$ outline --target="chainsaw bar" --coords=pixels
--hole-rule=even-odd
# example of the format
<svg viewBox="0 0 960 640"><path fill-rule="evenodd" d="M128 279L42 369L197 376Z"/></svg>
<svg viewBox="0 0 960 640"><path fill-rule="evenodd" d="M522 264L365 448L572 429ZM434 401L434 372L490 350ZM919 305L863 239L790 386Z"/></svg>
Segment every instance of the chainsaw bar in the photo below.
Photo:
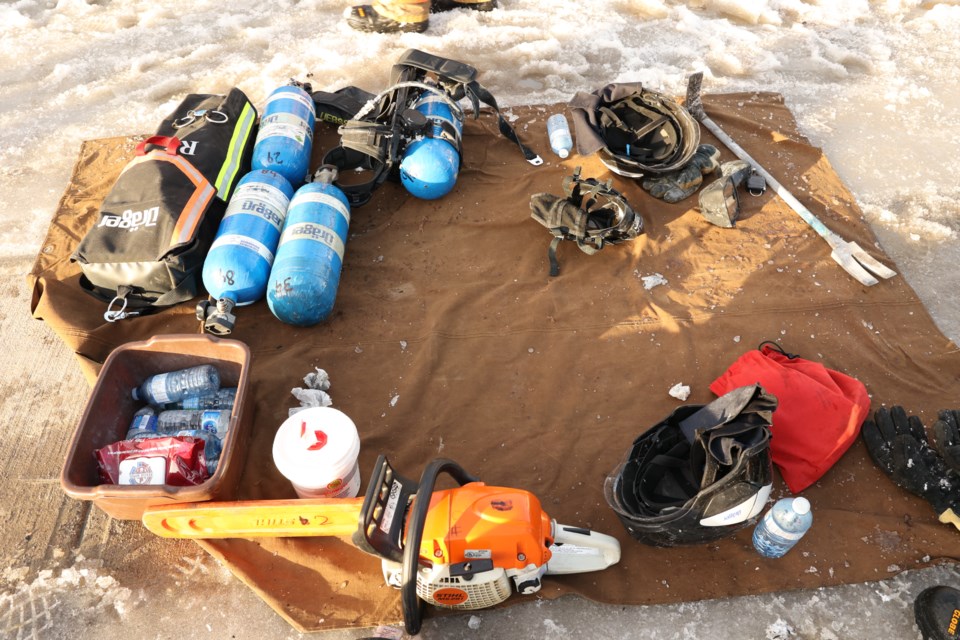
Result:
<svg viewBox="0 0 960 640"><path fill-rule="evenodd" d="M418 489L418 484L396 473L382 454L378 458L364 498L333 499L329 498L198 503L147 507L141 520L147 529L160 537L189 538L351 536L356 545L369 553L397 561L403 560L402 546L406 512Z"/></svg>
<svg viewBox="0 0 960 640"><path fill-rule="evenodd" d="M202 539L225 538L335 536L350 536L356 532L363 502L361 498L344 499L306 499L197 503L172 506L154 506L146 509L142 518L143 526L160 537Z"/></svg>

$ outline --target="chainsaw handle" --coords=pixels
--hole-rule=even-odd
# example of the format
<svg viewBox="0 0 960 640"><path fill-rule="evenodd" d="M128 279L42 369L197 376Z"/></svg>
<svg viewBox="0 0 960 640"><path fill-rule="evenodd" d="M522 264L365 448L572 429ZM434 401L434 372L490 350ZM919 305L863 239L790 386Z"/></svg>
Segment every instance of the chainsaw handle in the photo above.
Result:
<svg viewBox="0 0 960 640"><path fill-rule="evenodd" d="M448 473L460 486L480 480L470 474L454 461L441 457L430 462L422 473L407 525L403 554L401 594L402 607L406 632L413 637L420 631L424 603L418 596L416 590L419 565L419 555L425 523L437 478L440 473Z"/></svg>

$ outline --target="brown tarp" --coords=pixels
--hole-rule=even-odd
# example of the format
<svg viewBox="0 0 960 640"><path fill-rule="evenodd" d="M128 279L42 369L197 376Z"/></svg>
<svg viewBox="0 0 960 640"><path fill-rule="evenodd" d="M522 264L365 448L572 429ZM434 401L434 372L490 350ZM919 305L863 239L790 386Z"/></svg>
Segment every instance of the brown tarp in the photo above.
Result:
<svg viewBox="0 0 960 640"><path fill-rule="evenodd" d="M550 598L571 592L606 603L643 604L684 601L867 581L958 556L958 532L937 521L929 505L897 488L872 464L859 440L832 470L804 494L813 503L814 526L797 550L774 562L759 558L750 545L750 529L709 545L668 549L647 547L631 540L602 497L603 478L615 467L634 438L682 404L667 393L676 382L690 385L689 405L713 400L707 385L745 351L766 340L864 381L875 406L901 404L930 425L939 409L955 405L960 397L960 355L901 276L864 288L830 259L828 246L774 194L742 198L743 213L734 230L710 226L695 209L696 196L674 206L652 199L633 180L613 180L646 221L646 236L588 257L569 242L560 244L560 276L548 276L549 233L528 215L531 193L562 193L561 180L580 164L586 177L611 178L594 156L560 162L548 152L545 117L562 106L511 109L518 134L548 161L534 168L499 134L489 113L465 124L463 169L454 192L439 201L417 200L392 183L378 190L370 204L354 210L334 317L313 328L296 328L276 321L263 302L239 310L235 338L250 344L253 433L239 499L290 498L295 494L270 460L273 435L296 401L289 393L317 366L330 373L334 405L352 417L361 433L364 485L377 455L385 452L399 472L415 479L429 459L448 456L489 483L533 490L554 519L618 536L623 552L621 563L601 573L546 578L541 595ZM148 317L112 324L102 322L103 306L81 291L69 255L95 217L99 202L131 154L135 139L87 141L31 274L34 316L47 322L78 356L91 382L106 355L119 344L159 334L198 332L191 303ZM339 539L208 540L202 544L299 630L313 630L394 622L401 618L398 593L383 584L378 561ZM711 117L832 229L888 263L856 204L821 152L802 137L780 95L751 93L705 97ZM337 139L331 128L319 134L314 159ZM642 278L657 274L667 282L649 289ZM787 493L778 476L773 497Z"/></svg>

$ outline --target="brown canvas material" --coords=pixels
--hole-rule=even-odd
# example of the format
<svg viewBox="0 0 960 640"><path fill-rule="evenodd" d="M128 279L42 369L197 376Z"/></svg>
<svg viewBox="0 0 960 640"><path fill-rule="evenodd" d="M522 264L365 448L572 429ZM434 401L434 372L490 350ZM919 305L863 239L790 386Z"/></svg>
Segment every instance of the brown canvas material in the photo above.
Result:
<svg viewBox="0 0 960 640"><path fill-rule="evenodd" d="M683 404L667 393L678 382L692 388L687 404L704 404L715 398L707 386L744 352L766 340L863 381L875 407L899 403L931 425L938 409L952 407L960 396L960 351L939 332L920 300L901 276L864 288L830 259L828 246L770 190L760 197L741 196L742 211L734 229L717 228L699 216L695 196L673 205L649 197L635 181L610 175L594 156L560 160L550 154L544 120L563 105L512 108L517 133L548 161L540 168L527 164L488 114L465 123L461 177L452 193L438 201L417 200L390 182L376 192L371 203L353 211L335 312L325 324L300 329L277 322L263 301L237 310L236 338L250 345L253 428L239 499L293 498L293 489L271 463L272 437L296 401L289 393L317 366L330 373L333 404L353 419L361 436L360 466L365 488L377 454L385 453L399 473L416 479L430 458L450 457L489 484L530 489L557 521L615 535L623 545L620 563L600 573L546 577L540 596L551 598L570 593L607 603L646 605L877 580L906 569L958 558L958 531L937 521L929 505L899 489L872 464L860 440L805 495L813 505L814 527L795 549L780 560L765 560L752 551L749 529L710 545L667 549L644 546L630 539L602 496L603 481L638 435ZM67 260L138 140L117 138L87 142L29 277L35 289L31 309L73 349L90 381L113 347L159 334L199 332L191 303L148 317L112 324L102 321L103 305L78 289L78 269ZM297 629L312 630L393 623L401 618L398 593L383 584L378 561L337 538L218 540L200 542ZM853 198L820 151L804 140L780 95L751 93L705 97L707 113L832 229L888 263ZM561 180L580 164L585 177L610 178L645 220L646 234L588 257L568 241L559 245L560 275L548 277L549 233L530 216L529 198L540 191L562 194ZM334 129L320 129L315 147L316 162L336 139ZM733 155L704 130L703 137L732 161ZM659 274L667 283L647 289L643 278ZM772 497L788 495L778 475Z"/></svg>

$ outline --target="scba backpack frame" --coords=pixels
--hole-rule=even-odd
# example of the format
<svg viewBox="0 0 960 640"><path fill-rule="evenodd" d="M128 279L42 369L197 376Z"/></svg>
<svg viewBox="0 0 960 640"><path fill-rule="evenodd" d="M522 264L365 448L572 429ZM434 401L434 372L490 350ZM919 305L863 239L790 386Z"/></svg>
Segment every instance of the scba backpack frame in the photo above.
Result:
<svg viewBox="0 0 960 640"><path fill-rule="evenodd" d="M233 88L227 95L191 94L163 121L156 134L139 143L135 156L123 170L101 206L98 219L70 258L81 266L80 287L108 305L103 318L111 322L128 317L154 312L195 297L200 292L202 265L237 179L249 170L258 113L240 89Z"/></svg>
<svg viewBox="0 0 960 640"><path fill-rule="evenodd" d="M361 206L369 202L374 191L388 179L400 181L399 166L408 144L418 138L431 135L426 119L410 107L426 92L450 104L452 112L459 112L458 102L463 99L469 100L474 118L479 118L481 104L488 106L496 113L500 134L517 145L527 162L535 166L542 164L542 158L521 142L513 128L501 113L494 96L476 80L477 70L464 63L414 49L407 49L392 69L390 87L369 99L355 115L340 126L341 144L327 152L322 162L337 167L340 177L352 176L350 183L338 182L337 186L346 194L352 206ZM452 143L460 151L460 135L449 127L443 127L439 135ZM324 104L332 103L331 94L318 96ZM341 95L340 102L345 103L346 97ZM353 88L353 96L360 95Z"/></svg>

